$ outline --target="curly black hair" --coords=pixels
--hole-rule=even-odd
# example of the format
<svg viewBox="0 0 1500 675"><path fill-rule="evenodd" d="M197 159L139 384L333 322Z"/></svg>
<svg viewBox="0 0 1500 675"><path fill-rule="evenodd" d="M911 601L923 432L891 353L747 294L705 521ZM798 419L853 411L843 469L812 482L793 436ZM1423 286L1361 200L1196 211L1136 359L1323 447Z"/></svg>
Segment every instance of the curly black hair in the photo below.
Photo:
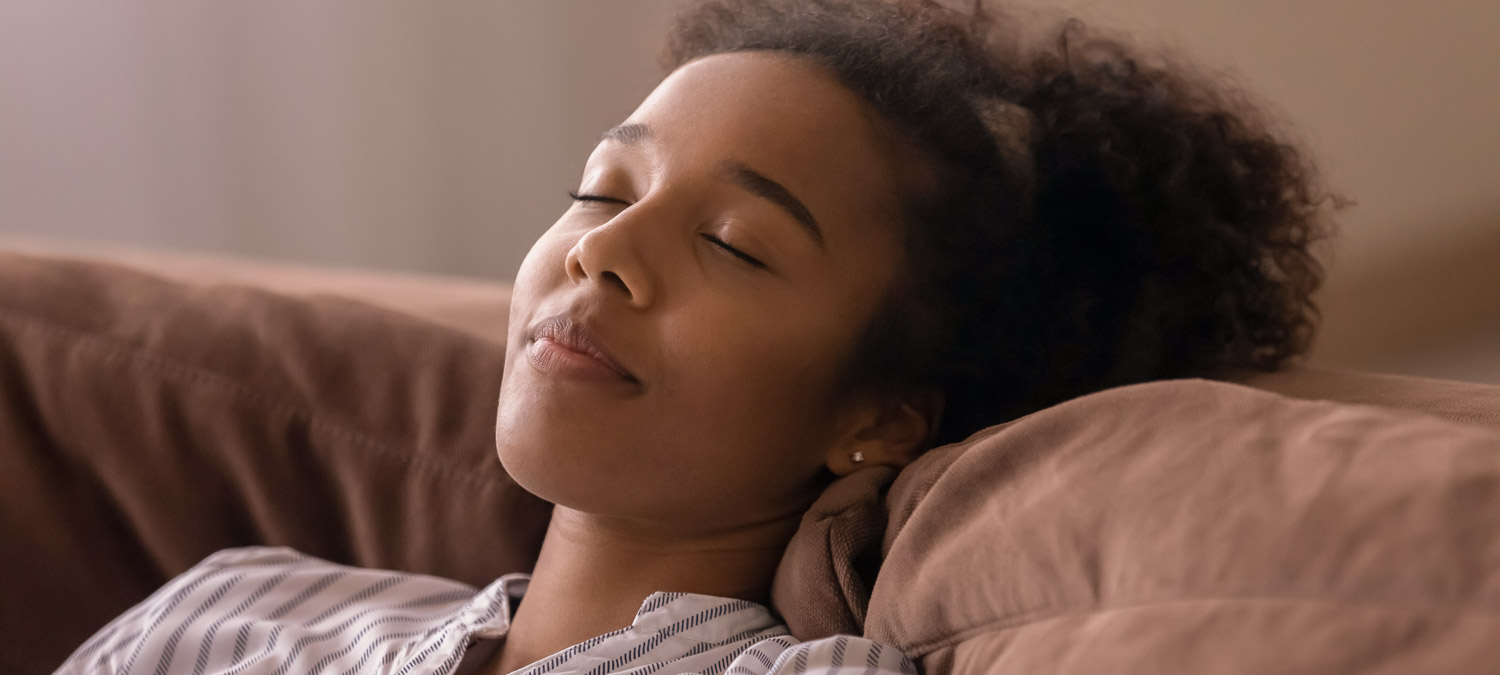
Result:
<svg viewBox="0 0 1500 675"><path fill-rule="evenodd" d="M947 399L937 442L957 441L977 429L1100 389L1143 381L1183 377L1220 377L1232 371L1277 369L1309 347L1319 314L1311 298L1324 274L1310 247L1328 234L1325 202L1310 164L1297 149L1275 137L1246 96L1161 55L1141 56L1121 40L1097 35L1075 20L1062 21L1044 40L1026 41L1016 22L981 1L959 8L932 0L707 0L685 9L669 35L663 59L668 70L715 53L766 50L794 54L825 66L918 147L936 180L907 194L906 273L867 333L850 370L858 387L938 387Z"/></svg>

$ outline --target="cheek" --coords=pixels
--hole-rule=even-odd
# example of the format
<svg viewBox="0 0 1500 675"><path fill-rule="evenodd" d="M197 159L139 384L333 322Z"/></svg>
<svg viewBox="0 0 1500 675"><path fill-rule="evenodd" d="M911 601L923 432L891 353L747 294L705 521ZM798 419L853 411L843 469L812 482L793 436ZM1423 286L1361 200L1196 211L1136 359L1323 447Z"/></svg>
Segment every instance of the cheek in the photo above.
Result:
<svg viewBox="0 0 1500 675"><path fill-rule="evenodd" d="M570 235L564 228L564 223L560 220L545 232L531 247L518 269L514 286L516 293L520 294L545 289L536 287L554 284L558 278L565 276L565 264L568 253L576 242L578 237Z"/></svg>
<svg viewBox="0 0 1500 675"><path fill-rule="evenodd" d="M506 370L508 374L525 340L524 331L535 304L550 291L567 282L565 265L567 256L576 238L564 236L560 231L561 220L535 242L518 269L513 283L509 307L507 339L507 363Z"/></svg>
<svg viewBox="0 0 1500 675"><path fill-rule="evenodd" d="M545 423L538 424L531 413L545 404L531 383L526 353L527 339L526 331L539 303L561 284L567 283L564 264L572 242L560 233L561 220L536 241L517 271L510 301L505 360L496 413L496 446L502 464L522 486L528 488L526 477L547 461L544 451L547 440Z"/></svg>
<svg viewBox="0 0 1500 675"><path fill-rule="evenodd" d="M661 399L662 414L672 416L688 442L703 454L699 470L737 476L751 475L797 482L823 464L823 449L831 435L835 404L831 396L840 373L841 344L828 336L794 330L796 323L732 321L724 317L693 322L676 343L684 346L680 363L686 365L669 384ZM705 331L702 326L713 326L717 330Z"/></svg>
<svg viewBox="0 0 1500 675"><path fill-rule="evenodd" d="M671 368L653 389L637 398L619 400L539 397L527 390L528 366L522 359L520 376L506 381L496 428L501 460L519 484L543 498L584 511L641 518L687 530L706 530L799 513L818 492L831 417L827 411L833 368L810 347L817 341L807 336L701 317L685 318L662 327L663 344L672 345Z"/></svg>

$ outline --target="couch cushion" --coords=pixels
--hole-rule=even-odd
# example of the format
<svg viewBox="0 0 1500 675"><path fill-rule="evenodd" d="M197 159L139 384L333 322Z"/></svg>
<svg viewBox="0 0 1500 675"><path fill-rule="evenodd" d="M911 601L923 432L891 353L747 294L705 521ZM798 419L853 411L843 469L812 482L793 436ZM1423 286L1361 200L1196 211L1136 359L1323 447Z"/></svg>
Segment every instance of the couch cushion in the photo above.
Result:
<svg viewBox="0 0 1500 675"><path fill-rule="evenodd" d="M933 451L903 472L890 490L885 562L872 588L866 635L902 647L930 673L1262 672L1492 672L1500 611L1500 434L1488 428L1378 407L1298 400L1233 384L1183 379L1129 386L1089 395L988 430L962 444Z"/></svg>
<svg viewBox="0 0 1500 675"><path fill-rule="evenodd" d="M402 313L332 296L289 297L241 286L180 283L106 263L0 254L0 542L0 672L49 672L88 635L174 576L217 549L254 544L285 545L338 562L435 574L479 585L531 567L551 509L505 477L493 452L493 419L504 353L497 343Z"/></svg>

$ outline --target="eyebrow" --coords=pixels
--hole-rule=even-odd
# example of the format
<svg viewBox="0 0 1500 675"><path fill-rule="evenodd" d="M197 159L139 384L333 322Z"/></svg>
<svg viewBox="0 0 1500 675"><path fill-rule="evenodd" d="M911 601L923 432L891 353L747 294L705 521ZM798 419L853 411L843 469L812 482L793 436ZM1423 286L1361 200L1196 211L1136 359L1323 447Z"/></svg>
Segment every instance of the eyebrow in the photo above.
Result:
<svg viewBox="0 0 1500 675"><path fill-rule="evenodd" d="M767 200L780 207L793 217L812 238L821 249L824 245L824 235L818 223L808 208L784 186L738 161L729 160L720 164L719 172L729 180L752 194Z"/></svg>
<svg viewBox="0 0 1500 675"><path fill-rule="evenodd" d="M821 228L809 209L784 186L741 162L727 159L718 166L718 173L733 184L780 207L795 219L820 248L824 247L824 236ZM651 129L643 123L628 123L611 128L602 134L601 140L612 140L627 145L636 145L652 139Z"/></svg>
<svg viewBox="0 0 1500 675"><path fill-rule="evenodd" d="M626 145L634 145L651 138L651 129L644 124L631 123L617 126L606 131L601 135L601 140L614 140Z"/></svg>

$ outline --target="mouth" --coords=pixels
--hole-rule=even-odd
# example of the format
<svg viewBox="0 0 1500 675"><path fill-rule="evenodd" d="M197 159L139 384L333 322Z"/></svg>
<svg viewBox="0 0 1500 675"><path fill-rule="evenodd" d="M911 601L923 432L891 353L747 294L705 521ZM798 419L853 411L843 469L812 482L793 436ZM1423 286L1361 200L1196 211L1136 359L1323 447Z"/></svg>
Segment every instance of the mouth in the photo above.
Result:
<svg viewBox="0 0 1500 675"><path fill-rule="evenodd" d="M527 352L533 365L544 372L587 379L621 380L633 384L640 384L640 380L609 353L597 337L583 324L564 314L551 317L538 323L531 329Z"/></svg>

